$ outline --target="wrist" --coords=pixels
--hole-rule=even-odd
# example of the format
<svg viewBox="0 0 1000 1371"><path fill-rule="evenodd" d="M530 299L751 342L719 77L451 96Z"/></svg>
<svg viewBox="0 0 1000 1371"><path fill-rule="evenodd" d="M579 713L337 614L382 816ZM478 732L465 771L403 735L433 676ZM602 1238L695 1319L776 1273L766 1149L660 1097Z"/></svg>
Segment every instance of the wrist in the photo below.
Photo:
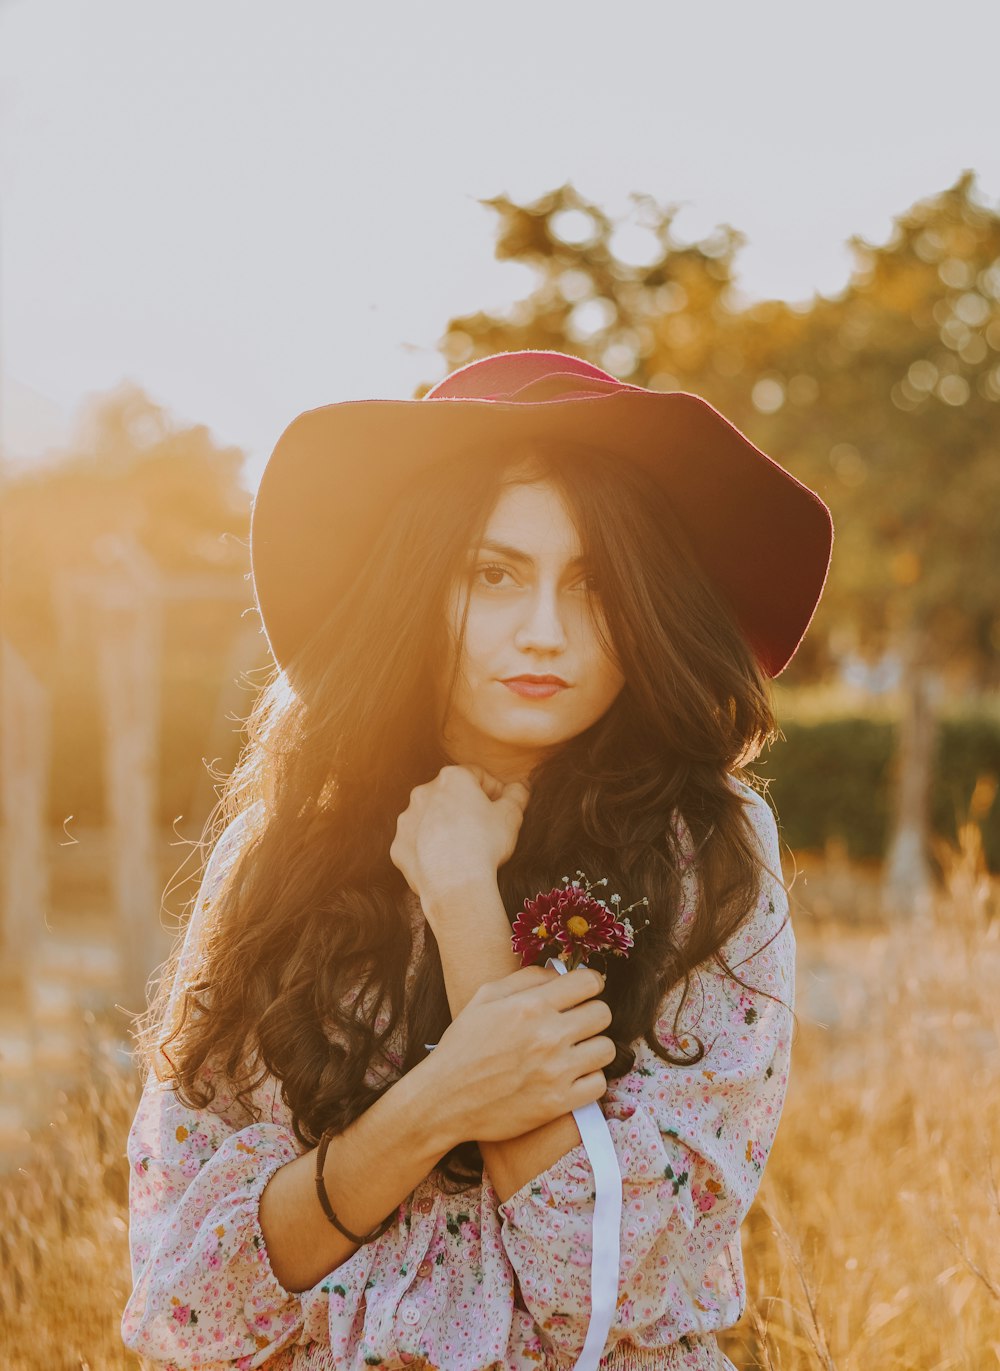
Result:
<svg viewBox="0 0 1000 1371"><path fill-rule="evenodd" d="M487 868L472 872L461 872L450 878L446 877L440 879L425 893L420 893L420 904L429 919L453 906L467 904L474 908L484 901L500 901L496 872Z"/></svg>
<svg viewBox="0 0 1000 1371"><path fill-rule="evenodd" d="M412 1068L397 1084L394 1090L407 1083L416 1126L415 1131L417 1146L421 1148L430 1170L454 1147L467 1138L460 1119L453 1111L460 1096L455 1080L450 1077L436 1046L429 1056ZM408 1134L411 1126L409 1121L406 1126Z"/></svg>
<svg viewBox="0 0 1000 1371"><path fill-rule="evenodd" d="M511 928L499 891L495 874L485 878L477 872L449 889L440 888L423 908L437 940L448 1001L453 1019L457 1017L482 984L505 977L520 968L520 959L513 950Z"/></svg>
<svg viewBox="0 0 1000 1371"><path fill-rule="evenodd" d="M443 945L439 948L446 992L453 1020L457 1018L481 986L489 982L501 980L520 968L520 957L512 950L509 925L502 930L497 929L456 946Z"/></svg>

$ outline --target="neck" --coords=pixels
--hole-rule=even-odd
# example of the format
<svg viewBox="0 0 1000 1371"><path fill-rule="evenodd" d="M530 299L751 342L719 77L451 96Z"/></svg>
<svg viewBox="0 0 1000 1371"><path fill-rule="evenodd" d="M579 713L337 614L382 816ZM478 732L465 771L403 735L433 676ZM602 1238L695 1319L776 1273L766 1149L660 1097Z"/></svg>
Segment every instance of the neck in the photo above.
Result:
<svg viewBox="0 0 1000 1371"><path fill-rule="evenodd" d="M547 749L531 748L512 748L488 739L462 741L445 737L444 748L450 764L480 767L505 784L516 782L529 783L532 771L547 754Z"/></svg>

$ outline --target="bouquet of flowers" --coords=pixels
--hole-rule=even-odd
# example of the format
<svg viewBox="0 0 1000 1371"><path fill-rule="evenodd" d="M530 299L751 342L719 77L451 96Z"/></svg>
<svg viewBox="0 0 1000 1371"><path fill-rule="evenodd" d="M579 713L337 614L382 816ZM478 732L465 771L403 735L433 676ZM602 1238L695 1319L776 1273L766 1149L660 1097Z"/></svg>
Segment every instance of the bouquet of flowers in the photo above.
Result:
<svg viewBox="0 0 1000 1371"><path fill-rule="evenodd" d="M522 967L537 963L543 954L562 963L567 971L588 963L591 952L608 953L622 957L627 956L634 945L634 929L627 915L639 904L648 906L648 898L635 902L624 911L619 910L621 898L617 893L610 896L611 908L592 893L595 888L607 884L607 876L592 885L579 869L575 874L582 879L571 881L565 876L561 877L563 885L526 900L513 925L512 948L521 958Z"/></svg>

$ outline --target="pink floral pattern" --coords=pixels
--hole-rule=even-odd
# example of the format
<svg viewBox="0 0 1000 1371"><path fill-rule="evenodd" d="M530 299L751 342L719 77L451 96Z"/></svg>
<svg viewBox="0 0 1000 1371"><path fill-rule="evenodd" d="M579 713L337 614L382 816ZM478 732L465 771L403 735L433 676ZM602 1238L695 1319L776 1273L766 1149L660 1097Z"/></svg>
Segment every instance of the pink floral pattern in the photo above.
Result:
<svg viewBox="0 0 1000 1371"><path fill-rule="evenodd" d="M426 1371L552 1371L573 1366L582 1348L589 1318L593 1174L581 1143L501 1204L486 1173L478 1189L448 1197L428 1177L399 1208L396 1226L361 1248L308 1292L286 1292L271 1270L257 1214L260 1195L272 1173L301 1153L275 1080L263 1083L254 1098L261 1120L250 1123L221 1085L211 1111L191 1112L153 1078L144 1089L128 1138L133 1290L122 1317L123 1342L154 1366L306 1371L313 1368L422 1368ZM783 886L765 874L759 903L724 951L740 978L784 1003L741 988L712 961L698 970L677 1034L672 1026L679 988L666 998L656 1028L660 1042L685 1047L685 1030L700 1035L706 1056L688 1068L665 1064L640 1039L632 1071L611 1083L601 1102L622 1171L623 1207L617 1316L601 1366L613 1371L731 1368L714 1335L739 1321L747 1301L739 1236L775 1136L788 1080L796 947ZM179 981L192 975L199 922L236 840L231 828L214 849L187 934ZM780 874L776 823L767 802L737 781L767 865ZM689 833L679 824L685 855L683 924L691 923L697 887ZM423 917L415 898L411 905L416 937L422 937Z"/></svg>

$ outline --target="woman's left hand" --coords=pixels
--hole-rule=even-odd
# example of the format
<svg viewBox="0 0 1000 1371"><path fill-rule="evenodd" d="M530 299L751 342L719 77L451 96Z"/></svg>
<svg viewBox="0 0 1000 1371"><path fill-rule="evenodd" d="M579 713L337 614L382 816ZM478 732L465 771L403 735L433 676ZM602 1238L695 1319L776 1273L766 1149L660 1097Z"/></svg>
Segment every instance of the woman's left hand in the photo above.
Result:
<svg viewBox="0 0 1000 1371"><path fill-rule="evenodd" d="M477 766L446 765L431 782L413 788L408 807L397 819L396 833L388 854L424 905L452 891L483 881L495 880L498 868L513 855L530 791L523 782L504 783Z"/></svg>

